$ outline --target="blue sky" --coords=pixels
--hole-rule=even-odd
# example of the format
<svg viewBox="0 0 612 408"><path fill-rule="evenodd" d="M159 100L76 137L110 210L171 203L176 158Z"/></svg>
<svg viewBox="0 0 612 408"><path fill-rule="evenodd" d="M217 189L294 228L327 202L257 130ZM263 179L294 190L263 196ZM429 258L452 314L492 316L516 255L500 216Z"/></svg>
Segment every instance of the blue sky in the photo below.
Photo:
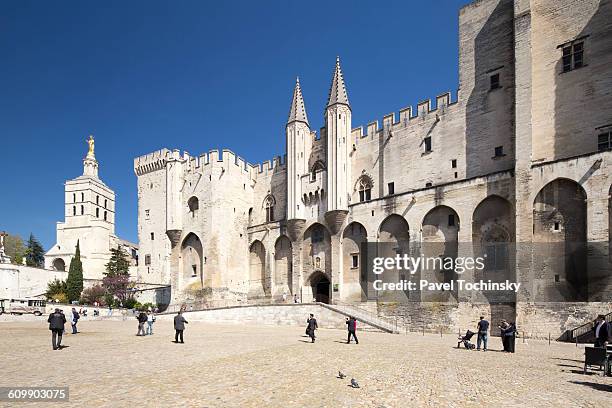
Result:
<svg viewBox="0 0 612 408"><path fill-rule="evenodd" d="M0 229L27 237L33 231L47 250L55 241L55 223L63 220L63 182L82 174L82 162L87 146L84 139L93 132L102 180L117 192L116 232L122 238L137 242L137 194L133 158L164 147L177 148L196 154L215 148L228 148L255 164L285 152L284 129L296 75L299 75L311 128L317 129L323 125L323 113L336 55L340 56L353 112L353 127L365 124L386 114L451 89L454 97L458 82L458 11L467 1L450 0L435 2L390 1L386 2L360 1L227 1L73 1L51 2L15 0L0 2L0 173L3 179L0 188Z"/></svg>

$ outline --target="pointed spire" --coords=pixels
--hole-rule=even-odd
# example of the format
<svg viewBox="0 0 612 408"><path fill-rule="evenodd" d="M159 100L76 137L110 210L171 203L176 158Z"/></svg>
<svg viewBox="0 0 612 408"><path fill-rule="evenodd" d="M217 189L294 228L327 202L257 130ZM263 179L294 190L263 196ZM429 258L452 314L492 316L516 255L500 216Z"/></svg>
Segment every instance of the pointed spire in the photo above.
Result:
<svg viewBox="0 0 612 408"><path fill-rule="evenodd" d="M297 77L292 101L288 120L288 124L295 121L298 121L306 123L309 126L303 98L299 80L299 77Z"/></svg>
<svg viewBox="0 0 612 408"><path fill-rule="evenodd" d="M334 74L329 92L327 107L329 107L335 104L344 104L350 107L349 101L342 72L340 65L340 60L337 56Z"/></svg>

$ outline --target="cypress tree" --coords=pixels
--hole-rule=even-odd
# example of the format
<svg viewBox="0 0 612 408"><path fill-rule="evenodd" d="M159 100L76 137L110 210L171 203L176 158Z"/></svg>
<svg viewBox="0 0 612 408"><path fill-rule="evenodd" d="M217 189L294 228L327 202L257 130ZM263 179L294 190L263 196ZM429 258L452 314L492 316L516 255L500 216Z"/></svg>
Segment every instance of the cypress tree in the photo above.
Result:
<svg viewBox="0 0 612 408"><path fill-rule="evenodd" d="M83 289L83 275L82 264L80 258L80 248L79 241L77 241L75 256L71 259L68 276L66 282L67 290L67 294L69 302L76 301L80 300L81 293Z"/></svg>
<svg viewBox="0 0 612 408"><path fill-rule="evenodd" d="M42 246L39 241L31 233L27 243L26 256L26 263L28 266L39 267L44 267L44 250Z"/></svg>

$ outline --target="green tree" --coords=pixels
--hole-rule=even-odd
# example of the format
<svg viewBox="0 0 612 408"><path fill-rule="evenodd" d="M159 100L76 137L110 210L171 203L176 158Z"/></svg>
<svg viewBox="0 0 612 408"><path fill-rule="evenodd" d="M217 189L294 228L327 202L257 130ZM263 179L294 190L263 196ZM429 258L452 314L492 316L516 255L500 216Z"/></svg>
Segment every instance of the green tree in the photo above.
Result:
<svg viewBox="0 0 612 408"><path fill-rule="evenodd" d="M66 281L55 278L54 280L49 282L47 286L46 297L51 300L67 298L66 292L67 294L67 286Z"/></svg>
<svg viewBox="0 0 612 408"><path fill-rule="evenodd" d="M80 248L79 241L77 241L75 256L71 259L68 276L66 281L67 289L67 293L69 302L76 301L80 300L81 293L83 290L83 276L82 263L80 259Z"/></svg>
<svg viewBox="0 0 612 408"><path fill-rule="evenodd" d="M21 237L17 235L10 234L4 238L4 248L6 255L10 257L12 263L18 265L22 264L24 255L26 250L23 241Z"/></svg>
<svg viewBox="0 0 612 408"><path fill-rule="evenodd" d="M115 249L111 249L111 257L109 261L105 266L106 267L106 271L105 275L111 277L122 275L129 275L129 268L130 264L125 253L121 247Z"/></svg>
<svg viewBox="0 0 612 408"><path fill-rule="evenodd" d="M25 253L26 259L26 264L29 266L38 267L42 268L44 265L44 250L42 246L39 241L35 238L33 234L31 233L26 246L27 246Z"/></svg>

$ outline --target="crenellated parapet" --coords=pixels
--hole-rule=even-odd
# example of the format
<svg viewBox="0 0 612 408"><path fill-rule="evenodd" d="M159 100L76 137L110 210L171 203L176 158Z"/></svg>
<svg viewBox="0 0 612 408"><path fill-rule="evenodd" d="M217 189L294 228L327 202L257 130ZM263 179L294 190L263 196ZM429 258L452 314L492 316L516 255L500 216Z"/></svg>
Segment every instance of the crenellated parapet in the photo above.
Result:
<svg viewBox="0 0 612 408"><path fill-rule="evenodd" d="M399 110L398 115L394 112L385 115L382 120L382 127L379 127L379 121L377 120L368 123L365 127L361 126L352 129L351 133L351 137L354 142L366 137L373 137L380 132L392 132L397 129L406 128L418 121L424 120L430 115L434 114L438 117L449 112L457 106L457 99L453 100L450 91L437 96L435 99L435 105L433 105L431 98L418 102L415 109L410 105Z"/></svg>
<svg viewBox="0 0 612 408"><path fill-rule="evenodd" d="M171 159L172 153L169 149L163 148L163 149L138 157L134 159L134 170L136 175L139 176L165 168L166 163Z"/></svg>

